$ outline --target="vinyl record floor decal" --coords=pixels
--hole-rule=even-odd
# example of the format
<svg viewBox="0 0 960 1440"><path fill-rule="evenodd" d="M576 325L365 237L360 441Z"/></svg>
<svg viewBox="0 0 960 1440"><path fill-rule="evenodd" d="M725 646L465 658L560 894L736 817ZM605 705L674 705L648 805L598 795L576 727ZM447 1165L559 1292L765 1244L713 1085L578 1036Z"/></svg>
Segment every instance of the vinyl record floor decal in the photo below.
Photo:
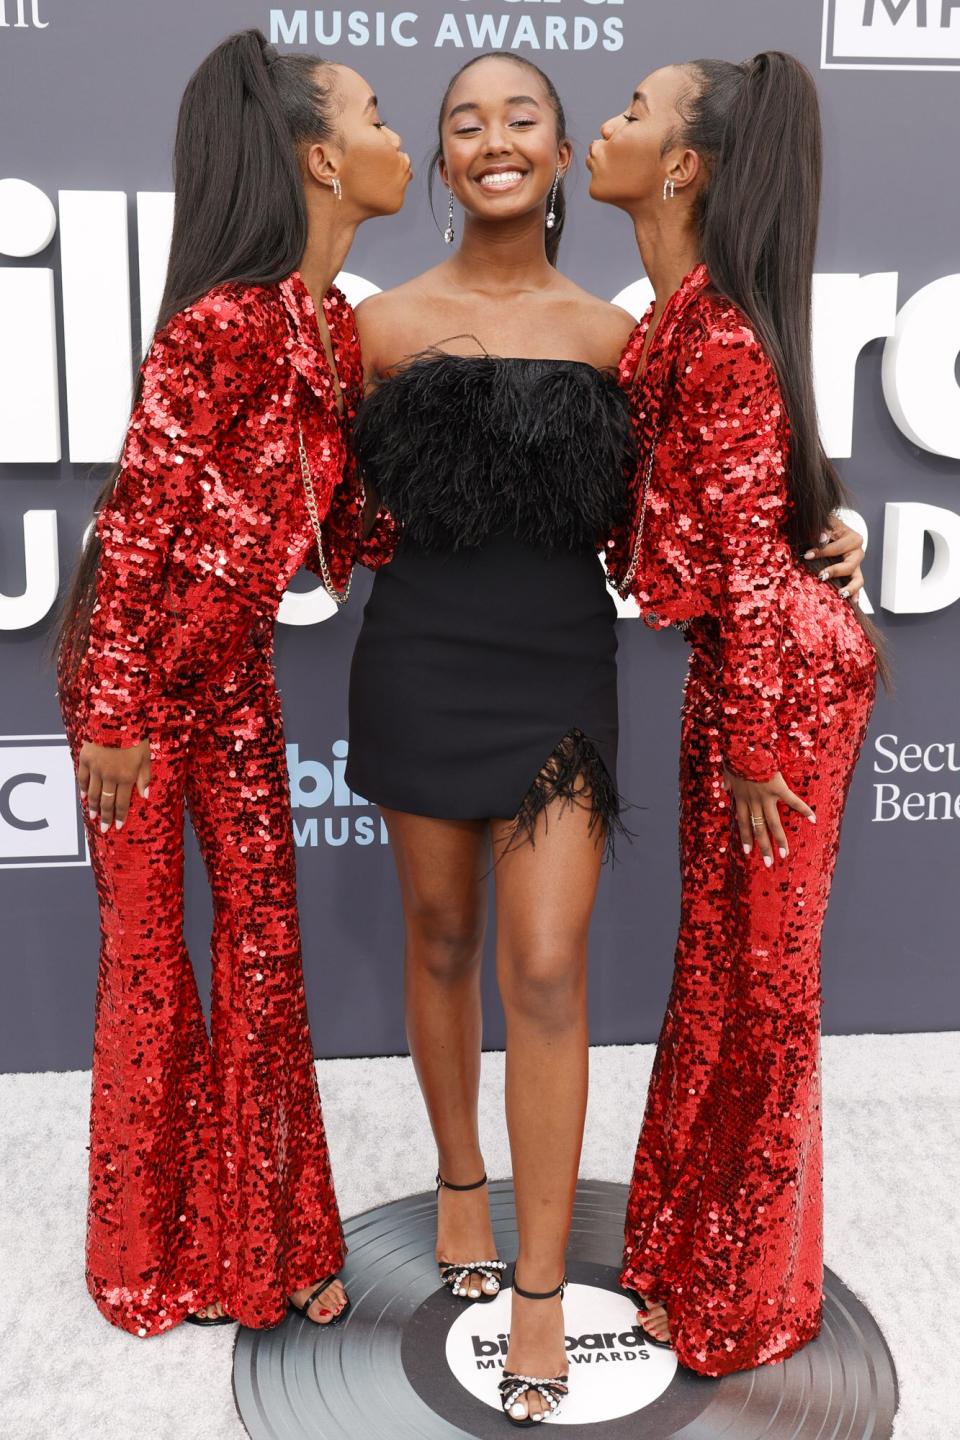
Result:
<svg viewBox="0 0 960 1440"><path fill-rule="evenodd" d="M506 1348L509 1319L508 1287L493 1303L466 1305L441 1288L433 1256L435 1201L432 1191L376 1208L346 1222L350 1253L344 1273L353 1307L343 1323L327 1332L294 1315L273 1331L240 1330L234 1356L234 1387L239 1413L252 1440L502 1440L513 1431L499 1409L497 1382ZM832 1273L827 1271L824 1328L818 1339L785 1363L712 1381L679 1368L672 1353L644 1344L633 1306L616 1286L626 1194L621 1185L586 1181L578 1187L570 1245L565 1310L571 1389L557 1417L543 1424L572 1440L825 1440L887 1440L897 1405L897 1380L890 1352L872 1316ZM502 1257L511 1258L517 1248L511 1183L495 1182L490 1188L494 1228Z"/></svg>

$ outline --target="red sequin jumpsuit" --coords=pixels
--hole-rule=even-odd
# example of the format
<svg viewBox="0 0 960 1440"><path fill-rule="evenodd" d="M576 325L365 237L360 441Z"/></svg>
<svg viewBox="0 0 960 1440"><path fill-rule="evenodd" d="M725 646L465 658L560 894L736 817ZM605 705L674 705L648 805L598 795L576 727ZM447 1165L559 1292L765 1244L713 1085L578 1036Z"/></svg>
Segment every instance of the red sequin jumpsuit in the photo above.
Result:
<svg viewBox="0 0 960 1440"><path fill-rule="evenodd" d="M621 380L631 392L641 447L633 521L609 544L609 568L622 585L636 556L631 591L652 628L685 621L692 648L682 716L681 783L682 912L673 985L658 1046L629 1196L622 1284L667 1306L673 1347L684 1366L712 1377L785 1358L819 1333L822 1298L822 1166L819 1069L820 941L847 791L866 730L875 688L875 653L848 603L796 561L786 540L788 427L774 371L743 315L713 290L701 265L684 282L664 311L641 381L633 383L651 316L638 325L621 361ZM782 807L790 854L766 870L757 848L745 856L722 783L723 763L734 773L759 782L779 772L816 813L816 825ZM650 446L654 446L641 544L637 539Z"/></svg>
<svg viewBox="0 0 960 1440"><path fill-rule="evenodd" d="M74 757L84 741L128 747L149 736L152 773L148 799L135 794L124 829L104 834L88 820L88 837L100 904L101 940L92 1087L87 1273L90 1294L109 1321L142 1337L162 1332L213 1300L247 1326L269 1326L283 1318L288 1294L340 1268L344 1247L323 1125L305 1005L295 889L295 862L280 706L272 669L273 623L284 589L304 561L318 567L318 548L305 506L297 430L302 426L334 585L344 586L354 557L362 498L347 452L347 429L361 394L362 370L352 311L336 289L323 299L345 403L340 417L311 297L298 273L274 287L220 286L177 315L157 334L145 362L116 485L96 524L101 548L88 647L73 679L61 676L61 702ZM212 1019L209 1039L183 934L183 824L186 807L200 844L214 898Z"/></svg>

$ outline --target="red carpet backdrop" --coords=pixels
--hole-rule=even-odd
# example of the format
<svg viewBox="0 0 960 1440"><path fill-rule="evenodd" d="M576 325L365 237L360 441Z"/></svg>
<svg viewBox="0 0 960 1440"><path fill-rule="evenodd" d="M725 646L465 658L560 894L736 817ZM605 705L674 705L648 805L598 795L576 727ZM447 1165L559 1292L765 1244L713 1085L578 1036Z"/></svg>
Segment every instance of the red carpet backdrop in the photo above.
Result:
<svg viewBox="0 0 960 1440"><path fill-rule="evenodd" d="M627 220L590 202L582 160L586 145L652 68L702 54L738 60L766 47L790 50L811 66L820 87L826 132L826 173L814 319L818 399L825 444L840 465L868 540L867 598L892 648L898 690L880 700L853 793L824 945L825 1030L842 1032L960 1028L960 975L956 972L960 814L957 599L960 595L960 256L954 159L960 146L960 2L952 0L438 0L376 8L272 6L253 0L129 4L129 0L0 0L0 102L4 143L0 174L0 528L0 906L3 918L4 1005L0 1009L0 1069L64 1069L88 1065L98 938L95 900L49 658L50 628L99 485L122 440L134 366L149 338L162 284L172 207L170 158L178 97L197 62L231 30L257 24L282 48L332 57L363 72L420 168L402 215L363 228L342 281L351 299L398 282L445 255L441 231L430 214L424 170L447 77L478 49L512 48L546 68L562 93L578 152L560 264L579 283L640 313L647 298ZM368 584L358 581L350 607L337 617L306 576L284 600L278 642L300 870L307 978L316 1049L325 1056L403 1051L400 908L385 835L374 809L345 786L346 676ZM677 916L676 751L685 644L625 614L620 625L623 742L620 782L635 839L605 876L593 934L591 1023L595 1042L653 1040L665 1002ZM196 853L191 853L187 934L204 985L209 900ZM502 1044L499 1012L491 998L486 1044Z"/></svg>

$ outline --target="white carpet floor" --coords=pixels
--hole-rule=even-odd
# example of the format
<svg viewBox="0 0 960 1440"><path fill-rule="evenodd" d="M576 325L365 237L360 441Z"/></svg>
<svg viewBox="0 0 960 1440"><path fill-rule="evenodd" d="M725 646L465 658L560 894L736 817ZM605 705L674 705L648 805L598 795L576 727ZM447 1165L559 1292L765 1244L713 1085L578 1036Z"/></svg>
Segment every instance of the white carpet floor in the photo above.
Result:
<svg viewBox="0 0 960 1440"><path fill-rule="evenodd" d="M231 1391L232 1327L207 1331L185 1326L159 1339L141 1342L107 1326L84 1290L82 1260L89 1074L0 1075L0 1436L14 1440L245 1440ZM958 1440L960 1363L954 1331L960 1294L960 1033L881 1037L829 1037L824 1041L827 1232L826 1262L872 1311L892 1348L902 1387L895 1440ZM436 1163L411 1064L406 1059L321 1061L318 1072L343 1215L430 1187ZM628 1177L653 1047L600 1047L592 1053L591 1101L581 1173L584 1177L620 1181ZM502 1111L503 1056L491 1053L484 1058L482 1130L489 1174L496 1178L510 1173Z"/></svg>

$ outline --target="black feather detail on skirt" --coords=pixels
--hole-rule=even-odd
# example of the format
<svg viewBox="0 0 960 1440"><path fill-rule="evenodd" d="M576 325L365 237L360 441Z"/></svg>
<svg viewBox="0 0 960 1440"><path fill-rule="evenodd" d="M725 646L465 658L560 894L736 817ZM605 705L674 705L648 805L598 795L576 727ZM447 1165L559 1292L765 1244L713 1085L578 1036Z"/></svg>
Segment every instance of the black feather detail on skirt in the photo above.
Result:
<svg viewBox="0 0 960 1440"><path fill-rule="evenodd" d="M604 845L604 862L615 860L615 837L633 839L621 817L623 801L595 743L579 729L574 729L562 739L547 759L527 793L515 818L513 830L500 854L505 854L525 843L535 844L536 826L542 814L548 825L548 807L559 800L563 809L574 807L590 811L589 833Z"/></svg>

